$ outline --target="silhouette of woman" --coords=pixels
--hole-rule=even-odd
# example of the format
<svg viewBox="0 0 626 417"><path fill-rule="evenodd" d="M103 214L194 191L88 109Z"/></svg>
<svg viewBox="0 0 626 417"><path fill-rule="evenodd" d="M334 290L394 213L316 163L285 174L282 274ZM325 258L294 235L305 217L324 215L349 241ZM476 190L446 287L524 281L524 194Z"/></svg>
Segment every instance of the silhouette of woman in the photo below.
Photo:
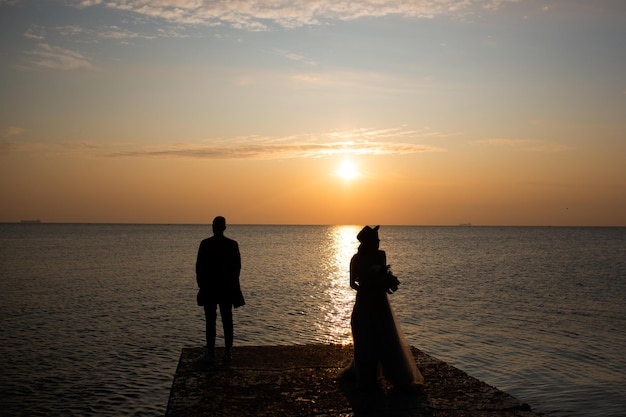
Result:
<svg viewBox="0 0 626 417"><path fill-rule="evenodd" d="M387 294L397 290L398 280L389 272L385 252L379 249L378 225L374 228L366 226L356 235L360 243L357 253L352 257L350 264L350 286L357 291L356 299L351 318L351 325L354 347L354 357L351 363L343 372L343 377L354 379L359 389L374 389L379 387L379 377L383 376L397 388L407 388L423 384L423 378L416 366L412 353L402 334L388 300Z"/></svg>

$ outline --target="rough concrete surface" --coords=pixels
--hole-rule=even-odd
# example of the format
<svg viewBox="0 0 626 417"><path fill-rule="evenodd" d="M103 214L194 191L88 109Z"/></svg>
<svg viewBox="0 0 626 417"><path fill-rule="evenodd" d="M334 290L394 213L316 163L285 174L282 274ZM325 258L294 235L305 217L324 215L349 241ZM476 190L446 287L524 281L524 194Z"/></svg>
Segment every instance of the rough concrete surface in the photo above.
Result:
<svg viewBox="0 0 626 417"><path fill-rule="evenodd" d="M447 364L412 347L416 362L425 379L424 387L411 390L395 390L382 380L380 390L363 392L356 389L352 382L339 379L340 371L351 361L352 345L293 345L289 346L246 346L233 348L233 362L207 367L196 364L196 358L204 352L203 348L183 348L171 390L165 417L244 416L299 416L414 417L536 417L529 406L508 394L486 384Z"/></svg>

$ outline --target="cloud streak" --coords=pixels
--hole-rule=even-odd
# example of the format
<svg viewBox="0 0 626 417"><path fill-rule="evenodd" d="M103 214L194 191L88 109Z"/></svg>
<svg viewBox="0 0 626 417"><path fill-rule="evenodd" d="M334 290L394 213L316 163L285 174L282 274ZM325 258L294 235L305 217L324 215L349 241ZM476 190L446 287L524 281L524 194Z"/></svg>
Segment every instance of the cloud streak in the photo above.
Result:
<svg viewBox="0 0 626 417"><path fill-rule="evenodd" d="M41 68L57 70L68 70L95 69L92 63L81 53L60 47L50 45L46 43L39 43L35 49L27 53L30 57L30 63L35 66Z"/></svg>
<svg viewBox="0 0 626 417"><path fill-rule="evenodd" d="M308 59L304 56L291 52L277 49L276 52L278 55L283 56L283 57L293 61L300 62L308 66L317 66L317 62L313 60Z"/></svg>
<svg viewBox="0 0 626 417"><path fill-rule="evenodd" d="M134 157L167 158L222 159L244 159L265 160L299 158L320 158L341 155L381 155L418 153L437 150L437 148L421 145L406 143L358 142L335 142L333 143L301 143L279 144L255 144L224 146L167 147L158 149L145 149L111 153L109 157Z"/></svg>
<svg viewBox="0 0 626 417"><path fill-rule="evenodd" d="M13 137L18 136L25 132L25 129L22 128L17 126L9 126L2 131L2 138L7 139Z"/></svg>
<svg viewBox="0 0 626 417"><path fill-rule="evenodd" d="M69 3L77 7L84 8L98 6L133 12L145 16L162 19L183 24L223 25L253 31L267 30L272 26L287 28L293 28L311 25L322 25L335 20L346 21L364 18L374 18L390 16L399 16L409 18L432 18L440 15L465 16L488 10L497 9L508 3L516 3L520 0L398 0L364 0L360 1L340 0L258 0L254 1L244 0L233 0L225 2L219 2L208 0L162 0L157 2L146 0L76 0Z"/></svg>
<svg viewBox="0 0 626 417"><path fill-rule="evenodd" d="M207 144L192 143L131 147L127 144L110 145L106 147L85 141L78 141L57 143L41 142L18 142L10 139L22 133L23 129L15 127L5 129L0 140L0 153L32 153L84 155L92 157L105 157L112 158L119 157L169 159L176 158L250 160L270 160L300 158L323 158L341 155L378 155L411 154L427 152L439 152L445 150L439 147L415 143L428 139L432 140L452 136L444 133L433 131L427 128L411 130L404 127L379 129L364 128L347 131L334 131L324 134L304 134L282 137L272 137L250 136L209 140Z"/></svg>
<svg viewBox="0 0 626 417"><path fill-rule="evenodd" d="M476 145L482 146L505 147L515 150L544 153L561 152L567 151L573 149L569 146L560 144L550 143L538 140L517 139L505 138L493 138L487 139L477 140L473 142Z"/></svg>
<svg viewBox="0 0 626 417"><path fill-rule="evenodd" d="M364 128L347 131L335 131L322 135L305 134L286 137L245 137L215 140L209 145L174 145L113 152L105 155L111 157L175 158L213 159L241 159L264 160L299 158L322 158L340 155L377 155L410 154L441 151L444 149L433 146L414 143L425 138L445 137L449 135L427 129L409 130L404 127L396 128L378 129Z"/></svg>
<svg viewBox="0 0 626 417"><path fill-rule="evenodd" d="M92 143L84 141L72 141L57 143L38 142L26 141L19 141L6 138L0 138L0 154L17 153L33 153L49 155L65 155L69 154L80 155L84 155L87 151L91 155L95 155L95 152L101 147Z"/></svg>

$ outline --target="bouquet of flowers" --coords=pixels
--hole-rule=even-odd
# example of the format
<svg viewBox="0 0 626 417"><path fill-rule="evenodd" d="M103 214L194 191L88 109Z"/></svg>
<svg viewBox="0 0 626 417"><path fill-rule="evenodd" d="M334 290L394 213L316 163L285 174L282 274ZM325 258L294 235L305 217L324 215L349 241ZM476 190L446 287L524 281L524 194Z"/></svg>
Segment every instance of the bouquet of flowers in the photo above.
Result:
<svg viewBox="0 0 626 417"><path fill-rule="evenodd" d="M388 294L393 294L396 290L397 292L400 282L396 276L392 273L390 265L386 265L386 268L383 275L384 285L386 290Z"/></svg>

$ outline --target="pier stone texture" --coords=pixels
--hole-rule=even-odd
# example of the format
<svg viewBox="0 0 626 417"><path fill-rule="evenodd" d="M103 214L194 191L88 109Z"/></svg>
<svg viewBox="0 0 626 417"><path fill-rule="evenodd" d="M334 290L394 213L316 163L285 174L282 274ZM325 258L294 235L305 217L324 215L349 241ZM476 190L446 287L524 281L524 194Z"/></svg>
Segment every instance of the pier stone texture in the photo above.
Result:
<svg viewBox="0 0 626 417"><path fill-rule="evenodd" d="M348 365L352 357L352 345L292 345L288 346L246 346L234 348L232 362L208 367L198 365L195 359L204 352L203 348L186 348L182 351L172 386L165 417L198 417L279 416L348 417L536 417L541 415L532 412L529 405L413 347L411 349L425 382L423 387L411 390L395 390L383 380L381 390L362 392L353 383L339 378L341 370ZM222 353L217 349L218 360Z"/></svg>

